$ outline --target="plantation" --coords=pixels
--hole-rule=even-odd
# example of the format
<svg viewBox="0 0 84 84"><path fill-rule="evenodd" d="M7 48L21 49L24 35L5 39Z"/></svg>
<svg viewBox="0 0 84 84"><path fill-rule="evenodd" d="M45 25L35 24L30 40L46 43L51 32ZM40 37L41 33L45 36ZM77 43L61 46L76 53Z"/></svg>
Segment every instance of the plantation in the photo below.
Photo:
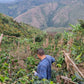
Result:
<svg viewBox="0 0 84 84"><path fill-rule="evenodd" d="M84 45L84 21L80 20L78 25L73 26L75 25L69 25L72 26L73 30L66 32L62 33L47 33L35 28L28 25L22 23L18 23L11 18L7 16L0 14L0 36L3 32L4 35L2 39L2 40L0 48L0 80L1 84L84 84ZM40 60L38 58L36 52L38 48L42 48L41 47L45 50L45 53L50 55L54 57L56 61L52 66L52 79L50 80L42 79L44 80L38 80L38 77L35 77L32 71L37 69L37 66Z"/></svg>

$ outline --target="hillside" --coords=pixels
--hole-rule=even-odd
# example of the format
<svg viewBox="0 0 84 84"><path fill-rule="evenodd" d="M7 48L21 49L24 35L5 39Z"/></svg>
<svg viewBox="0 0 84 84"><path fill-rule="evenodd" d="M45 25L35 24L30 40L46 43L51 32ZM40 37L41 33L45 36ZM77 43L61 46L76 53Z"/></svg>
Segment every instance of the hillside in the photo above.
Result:
<svg viewBox="0 0 84 84"><path fill-rule="evenodd" d="M50 27L57 27L55 28L62 27L69 27L69 24L73 24L77 23L77 20L80 19L84 19L84 13L83 15L84 11L83 12L84 8L84 5L81 1L77 1L77 2L67 4L62 2L63 3L59 2L62 4L56 3L51 3L39 6L36 7L31 9L19 16L14 19L19 22L23 22L29 24L38 28L43 29Z"/></svg>
<svg viewBox="0 0 84 84"><path fill-rule="evenodd" d="M5 14L0 14L0 33L4 33L2 34L11 36L22 37L34 37L32 36L39 33L37 32L42 32L38 29L33 27L26 24L16 22L16 21L12 19L14 18L4 15Z"/></svg>
<svg viewBox="0 0 84 84"><path fill-rule="evenodd" d="M32 27L28 25L22 23L18 23L10 17L2 14L0 14L0 84L37 84L41 83L42 84L58 84L56 83L63 84L84 84L84 45L84 21L80 20L79 23L81 24L71 25L73 29L73 30L69 32L59 33L49 33L43 32L38 29ZM38 77L34 76L33 70L34 71L38 70L37 69L37 66L40 60L38 59L37 54L37 50L38 48L42 48L45 50L45 54L48 55L50 55L54 57L56 61L52 64L52 71L51 80L44 79L42 80L38 80ZM1 34L2 33L4 34L3 38ZM1 39L2 37L2 41Z"/></svg>

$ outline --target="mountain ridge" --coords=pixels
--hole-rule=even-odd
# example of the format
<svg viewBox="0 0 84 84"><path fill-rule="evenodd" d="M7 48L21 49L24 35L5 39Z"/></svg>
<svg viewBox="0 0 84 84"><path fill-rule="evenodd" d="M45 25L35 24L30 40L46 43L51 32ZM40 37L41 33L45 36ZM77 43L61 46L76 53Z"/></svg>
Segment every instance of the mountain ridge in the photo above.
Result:
<svg viewBox="0 0 84 84"><path fill-rule="evenodd" d="M65 5L63 4L59 5L59 3L49 3L44 5L38 6L34 8L29 10L26 12L15 18L15 20L19 22L23 22L27 24L29 24L38 28L43 29L50 27L69 27L69 24L73 24L77 23L77 20L80 19L84 19L84 14L83 16L84 11L83 13L84 6L82 5L84 5L80 0L80 3L78 2L72 4L72 3L67 4L69 5ZM78 11L79 8L79 13Z"/></svg>
<svg viewBox="0 0 84 84"><path fill-rule="evenodd" d="M0 12L6 14L6 15L14 17L14 18L23 13L30 9L35 8L33 7L39 6L43 4L56 2L61 4L65 4L66 6L66 4L75 3L78 1L80 0L78 0L21 0L16 2L10 3L0 3ZM84 1L82 0L79 1L82 1L84 4Z"/></svg>
<svg viewBox="0 0 84 84"><path fill-rule="evenodd" d="M37 27L41 29L43 29L51 27L53 28L54 27L58 28L59 27L69 27L69 24L73 24L77 23L77 20L80 19L84 19L84 14L83 16L84 12L83 13L84 5L83 7L84 3L84 0L23 0L21 1L16 3L8 4L0 4L0 12L1 12L7 15L11 16L15 18L16 16L16 21L21 22L25 22L23 23L29 24L33 26ZM28 17L25 17L26 16Z"/></svg>
<svg viewBox="0 0 84 84"><path fill-rule="evenodd" d="M21 1L14 3L9 4L11 3L0 3L0 12L6 14L6 15L14 17L14 18L23 13L32 8L36 6L40 6L39 5L51 2L56 1L60 1L58 0L21 0Z"/></svg>

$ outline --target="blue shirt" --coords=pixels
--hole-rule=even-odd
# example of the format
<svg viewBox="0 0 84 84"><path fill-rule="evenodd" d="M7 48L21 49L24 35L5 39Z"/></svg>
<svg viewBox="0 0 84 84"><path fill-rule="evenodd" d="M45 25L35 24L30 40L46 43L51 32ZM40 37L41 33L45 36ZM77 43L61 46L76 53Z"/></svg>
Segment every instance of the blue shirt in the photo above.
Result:
<svg viewBox="0 0 84 84"><path fill-rule="evenodd" d="M51 65L54 61L55 63L55 59L52 57L48 55L47 54L45 59L44 57L43 61L42 59L38 65L37 70L38 71L34 74L40 78L38 79L44 79L42 78L49 79L51 78Z"/></svg>

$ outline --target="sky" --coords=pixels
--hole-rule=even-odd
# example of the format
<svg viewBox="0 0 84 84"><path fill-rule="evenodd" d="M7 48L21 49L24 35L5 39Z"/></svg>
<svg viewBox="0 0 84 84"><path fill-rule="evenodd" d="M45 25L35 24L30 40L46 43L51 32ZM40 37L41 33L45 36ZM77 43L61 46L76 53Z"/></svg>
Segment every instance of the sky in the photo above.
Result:
<svg viewBox="0 0 84 84"><path fill-rule="evenodd" d="M0 3L7 3L12 2L17 0L0 0Z"/></svg>

